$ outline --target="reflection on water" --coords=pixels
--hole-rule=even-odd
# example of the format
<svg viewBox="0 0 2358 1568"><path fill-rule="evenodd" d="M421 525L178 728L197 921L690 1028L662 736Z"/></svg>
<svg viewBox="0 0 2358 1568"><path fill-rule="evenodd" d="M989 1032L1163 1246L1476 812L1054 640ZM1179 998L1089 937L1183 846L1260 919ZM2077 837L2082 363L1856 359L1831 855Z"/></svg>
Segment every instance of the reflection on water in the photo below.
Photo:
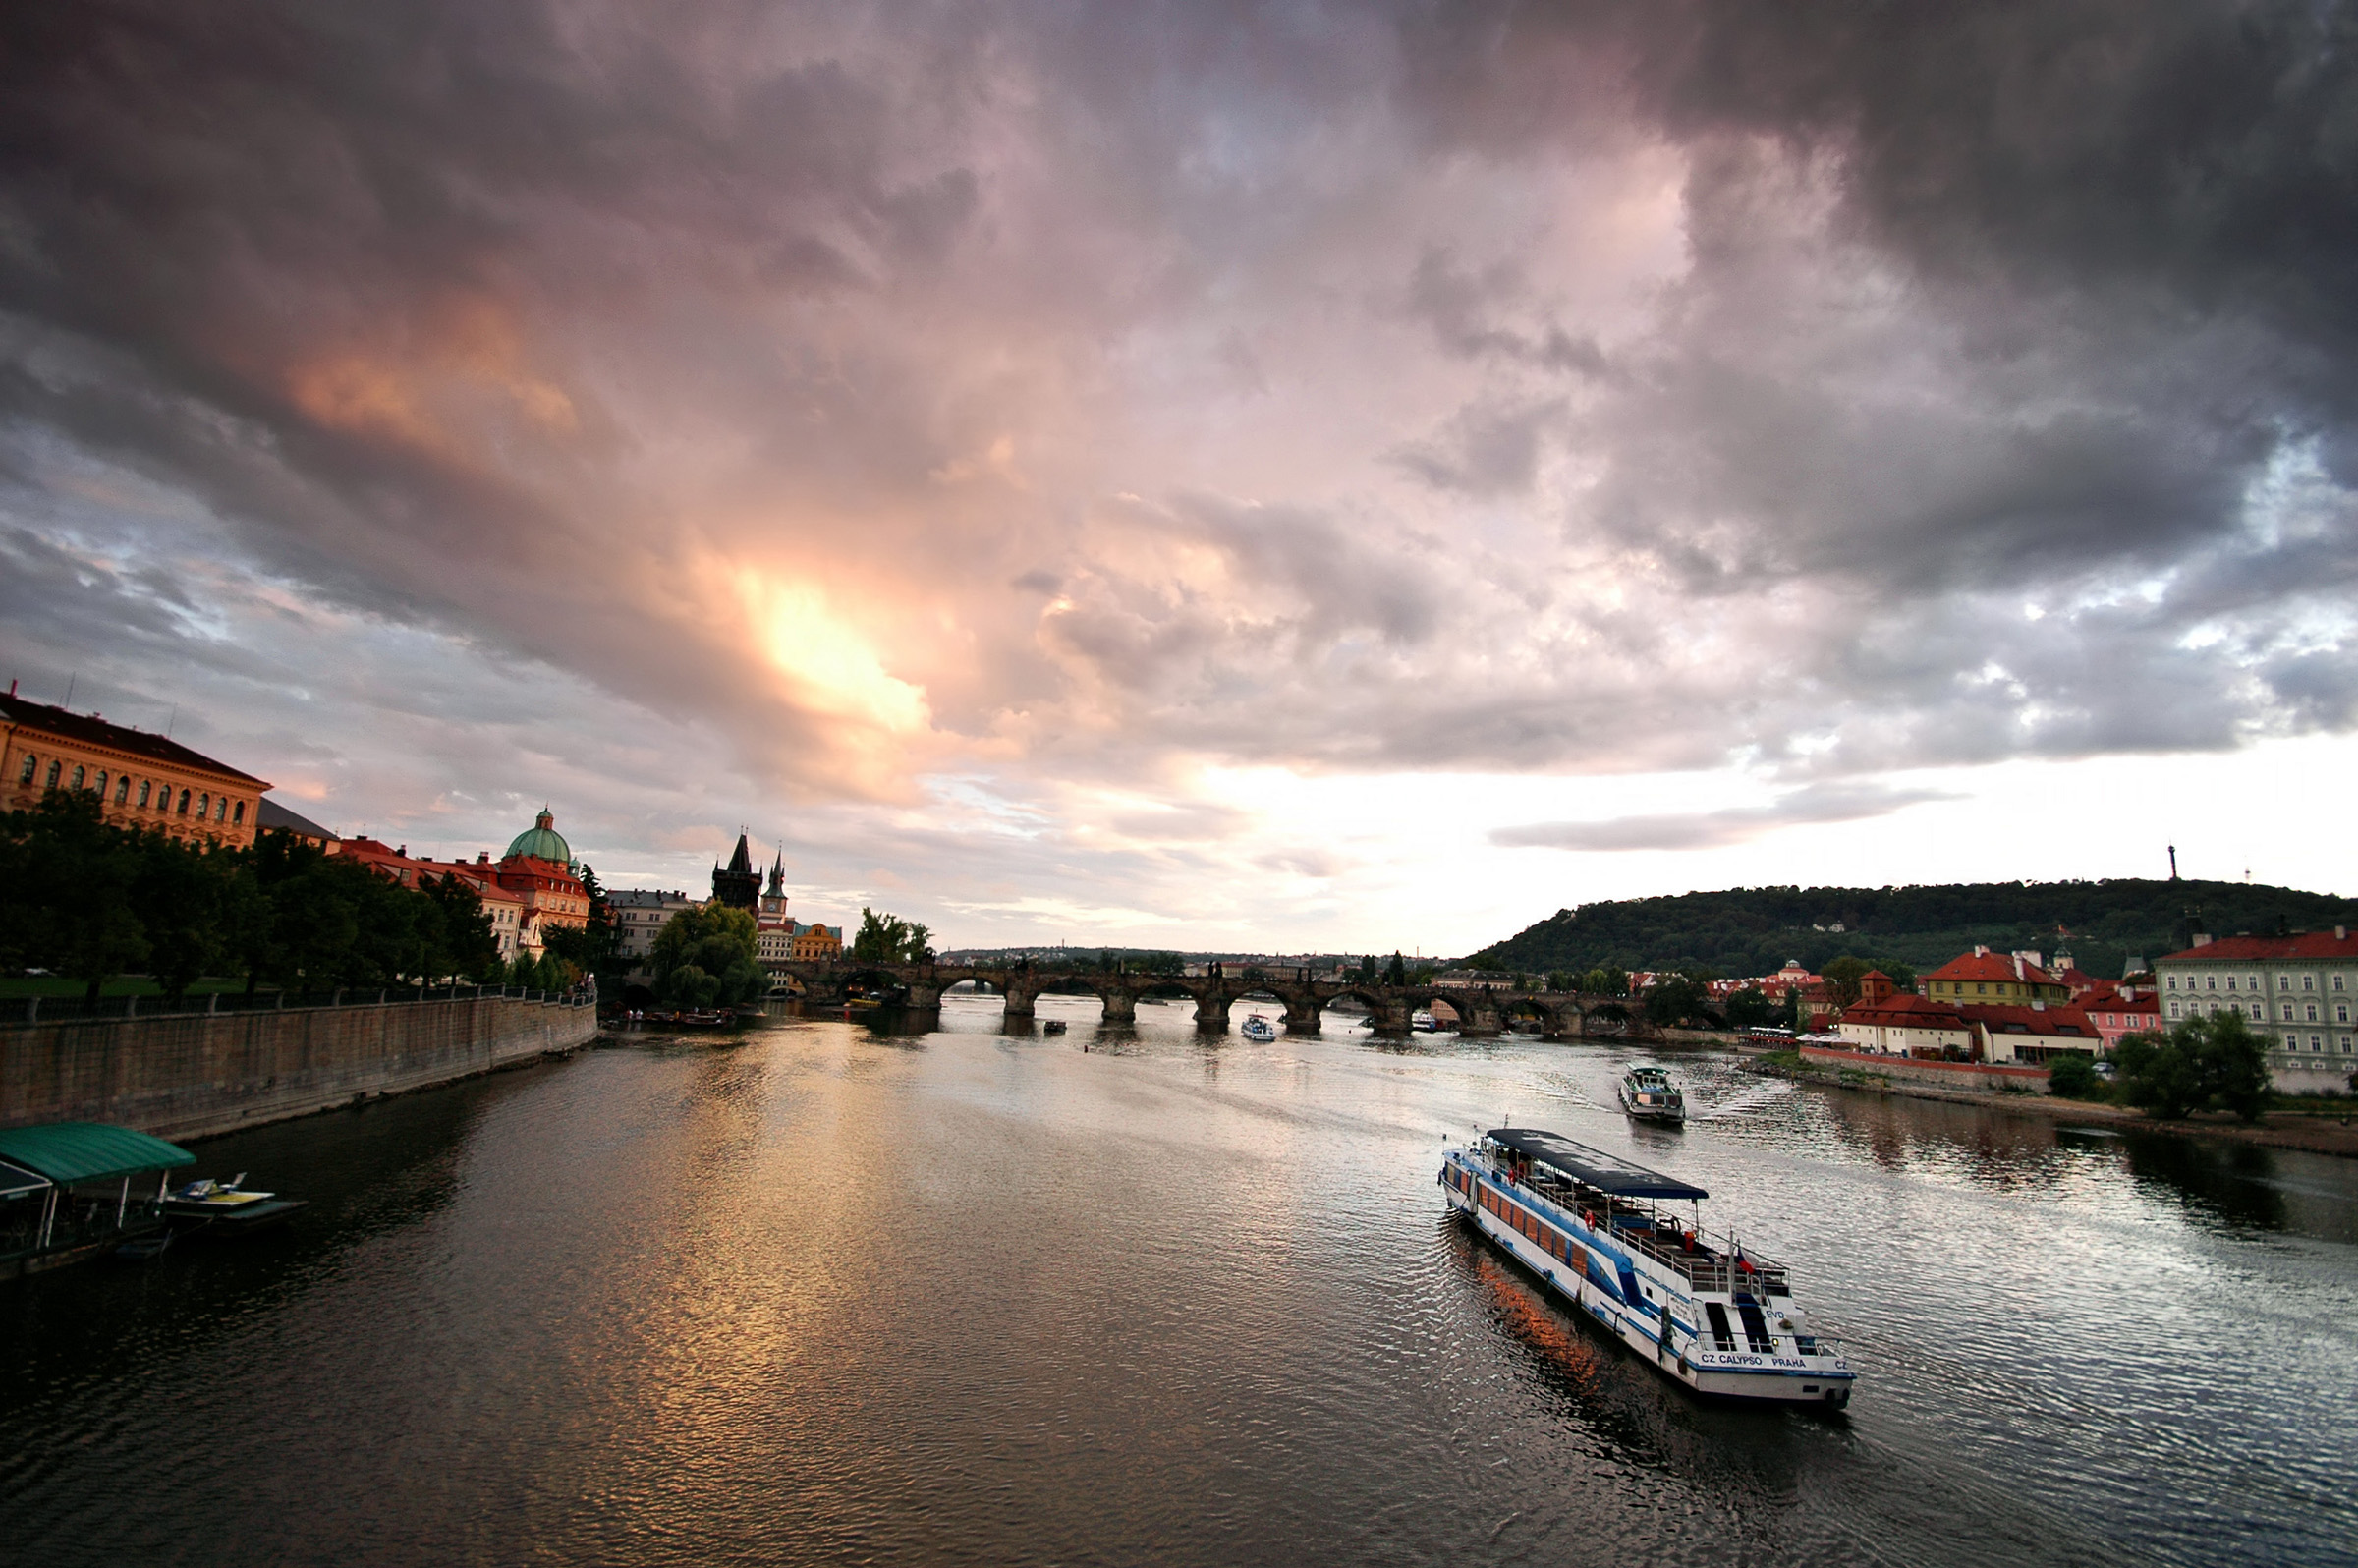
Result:
<svg viewBox="0 0 2358 1568"><path fill-rule="evenodd" d="M776 1017L737 1036L632 1036L568 1061L212 1142L201 1168L298 1191L316 1204L278 1238L31 1279L0 1293L0 1554L20 1562L1393 1561L2344 1561L2358 1524L2338 1468L2358 1446L2349 1300L2358 1183L2348 1162L2143 1135L2102 1139L1969 1107L1800 1091L1709 1053L1663 1055L1696 1110L1684 1131L1631 1128L1612 1108L1611 1086L1638 1048L1291 1035L1263 1047L1195 1032L1191 1006L1142 1005L1136 1026L1099 1027L1094 1000L1041 998L1068 1035L1004 1024L994 1000L952 1001L936 1027ZM1866 1377L1845 1417L1700 1405L1557 1308L1534 1278L1445 1215L1432 1180L1443 1138L1511 1113L1702 1181L1720 1219L1794 1268L1805 1303L1843 1330ZM2222 1372L2221 1346L2268 1379Z"/></svg>

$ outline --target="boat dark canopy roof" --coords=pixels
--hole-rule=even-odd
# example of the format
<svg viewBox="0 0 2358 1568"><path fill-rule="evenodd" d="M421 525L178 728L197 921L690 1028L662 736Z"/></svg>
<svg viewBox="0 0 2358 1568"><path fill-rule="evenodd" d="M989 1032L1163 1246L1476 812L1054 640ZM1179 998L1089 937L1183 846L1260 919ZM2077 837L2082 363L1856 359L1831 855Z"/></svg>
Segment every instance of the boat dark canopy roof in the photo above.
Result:
<svg viewBox="0 0 2358 1568"><path fill-rule="evenodd" d="M1696 1200L1708 1197L1707 1191L1549 1132L1532 1129L1496 1129L1487 1135L1493 1143L1514 1150L1537 1162L1608 1194L1620 1197Z"/></svg>
<svg viewBox="0 0 2358 1568"><path fill-rule="evenodd" d="M191 1164L196 1157L175 1145L131 1129L97 1123L56 1123L0 1130L0 1159L59 1184L107 1179Z"/></svg>

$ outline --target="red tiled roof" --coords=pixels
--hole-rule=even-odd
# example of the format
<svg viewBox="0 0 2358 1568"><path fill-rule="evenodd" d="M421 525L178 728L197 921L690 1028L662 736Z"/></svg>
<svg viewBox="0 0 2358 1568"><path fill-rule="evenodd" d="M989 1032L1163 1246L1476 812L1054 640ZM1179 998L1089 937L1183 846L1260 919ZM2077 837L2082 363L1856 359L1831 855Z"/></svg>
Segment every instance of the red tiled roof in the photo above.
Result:
<svg viewBox="0 0 2358 1568"><path fill-rule="evenodd" d="M1968 953L1946 963L1924 977L1926 980L2000 980L2009 981L2024 980L2059 984L2043 969L2026 964L2021 975L2016 975L2014 960L2008 955Z"/></svg>
<svg viewBox="0 0 2358 1568"><path fill-rule="evenodd" d="M1946 1027L1961 1030L1966 1026L1956 1005L1933 1001L1912 993L1898 993L1880 1003L1856 1005L1845 1012L1843 1022L1891 1027Z"/></svg>
<svg viewBox="0 0 2358 1568"><path fill-rule="evenodd" d="M2159 962L2209 960L2244 961L2293 959L2358 958L2358 933L2337 937L2331 930L2284 935L2221 937L2202 946L2163 956Z"/></svg>
<svg viewBox="0 0 2358 1568"><path fill-rule="evenodd" d="M120 726L93 715L76 714L67 709L0 693L0 720L28 729L44 731L73 742L109 748L179 767L207 772L266 790L268 783L163 737Z"/></svg>
<svg viewBox="0 0 2358 1568"><path fill-rule="evenodd" d="M2023 1034L2088 1038L2099 1038L2100 1033L2079 1004L2051 1005L2042 1009L2019 1005L1971 1003L1960 1005L1959 1011L1993 1034Z"/></svg>
<svg viewBox="0 0 2358 1568"><path fill-rule="evenodd" d="M2115 986L2107 983L2076 1000L2076 1004L2081 1010L2092 1013L2100 1011L2152 1013L2159 1015L2161 1001L2155 996L2123 997Z"/></svg>

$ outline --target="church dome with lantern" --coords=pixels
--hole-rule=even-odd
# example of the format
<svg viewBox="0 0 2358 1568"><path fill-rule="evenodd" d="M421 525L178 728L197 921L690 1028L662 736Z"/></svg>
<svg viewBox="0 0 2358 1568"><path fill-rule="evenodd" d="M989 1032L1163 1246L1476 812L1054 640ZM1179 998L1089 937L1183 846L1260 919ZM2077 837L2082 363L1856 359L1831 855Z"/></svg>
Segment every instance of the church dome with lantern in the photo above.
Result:
<svg viewBox="0 0 2358 1568"><path fill-rule="evenodd" d="M518 835L511 843L506 853L507 858L533 857L561 866L571 867L573 863L570 847L564 837L554 830L552 812L544 806L532 828Z"/></svg>

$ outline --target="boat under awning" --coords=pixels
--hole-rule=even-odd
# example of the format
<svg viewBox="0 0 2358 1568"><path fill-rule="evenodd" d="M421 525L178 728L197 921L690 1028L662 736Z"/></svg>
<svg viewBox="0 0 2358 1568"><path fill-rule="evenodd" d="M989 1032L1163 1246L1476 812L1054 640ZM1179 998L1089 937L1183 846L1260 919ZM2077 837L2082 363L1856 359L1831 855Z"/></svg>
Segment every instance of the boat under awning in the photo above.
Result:
<svg viewBox="0 0 2358 1568"><path fill-rule="evenodd" d="M1487 1135L1491 1142L1586 1185L1616 1197L1700 1201L1708 1196L1708 1191L1547 1131L1532 1129L1496 1129Z"/></svg>
<svg viewBox="0 0 2358 1568"><path fill-rule="evenodd" d="M0 1160L0 1199L9 1199L43 1190L55 1185L47 1178Z"/></svg>
<svg viewBox="0 0 2358 1568"><path fill-rule="evenodd" d="M0 1167L14 1167L60 1186L119 1178L193 1164L196 1156L178 1146L135 1130L107 1124L69 1122L0 1129ZM11 1173L0 1168L0 1179Z"/></svg>

